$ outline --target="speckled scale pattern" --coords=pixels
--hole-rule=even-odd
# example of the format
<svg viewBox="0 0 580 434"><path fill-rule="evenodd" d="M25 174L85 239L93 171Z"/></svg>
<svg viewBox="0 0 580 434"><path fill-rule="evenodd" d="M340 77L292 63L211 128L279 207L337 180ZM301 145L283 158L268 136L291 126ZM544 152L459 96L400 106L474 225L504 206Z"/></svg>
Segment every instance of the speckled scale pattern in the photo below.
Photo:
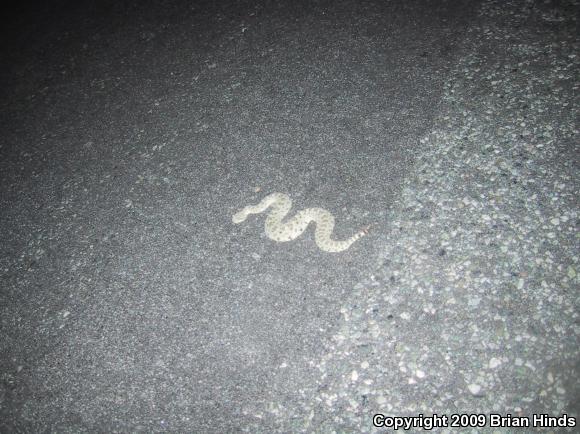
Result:
<svg viewBox="0 0 580 434"><path fill-rule="evenodd" d="M311 222L316 222L315 237L315 242L320 249L327 252L340 252L347 249L360 238L366 234L362 230L346 240L338 241L331 238L335 222L333 215L327 210L320 208L310 208L299 211L296 215L283 222L282 220L287 216L292 206L292 202L289 196L283 193L275 192L265 197L259 204L247 206L232 216L232 221L236 224L242 223L250 214L258 214L270 209L265 221L265 233L271 239L278 242L287 242L295 239L305 231Z"/></svg>

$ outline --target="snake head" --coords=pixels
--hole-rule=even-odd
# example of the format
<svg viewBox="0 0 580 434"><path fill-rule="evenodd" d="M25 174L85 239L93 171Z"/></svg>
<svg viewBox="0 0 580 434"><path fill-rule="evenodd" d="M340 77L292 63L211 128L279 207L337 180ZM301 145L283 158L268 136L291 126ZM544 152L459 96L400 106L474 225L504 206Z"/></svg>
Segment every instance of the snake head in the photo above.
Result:
<svg viewBox="0 0 580 434"><path fill-rule="evenodd" d="M247 216L248 216L247 212L244 211L246 210L241 210L232 216L232 221L234 224L238 224L241 223L246 220Z"/></svg>

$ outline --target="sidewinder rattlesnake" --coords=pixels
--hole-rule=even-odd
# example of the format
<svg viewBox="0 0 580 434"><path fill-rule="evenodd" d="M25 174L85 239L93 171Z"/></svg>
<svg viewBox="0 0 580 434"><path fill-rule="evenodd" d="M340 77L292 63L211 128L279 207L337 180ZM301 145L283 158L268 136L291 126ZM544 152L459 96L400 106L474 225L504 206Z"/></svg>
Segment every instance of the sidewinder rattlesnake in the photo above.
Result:
<svg viewBox="0 0 580 434"><path fill-rule="evenodd" d="M276 192L265 197L259 204L247 206L232 216L232 223L237 224L242 223L249 215L262 213L271 207L265 221L265 233L271 239L278 242L287 242L295 239L303 233L311 222L316 222L315 237L315 242L321 250L328 252L340 252L346 250L356 241L367 233L367 228L363 229L346 240L338 241L331 238L335 222L333 215L327 210L320 208L310 208L299 211L296 215L284 222L282 221L291 209L292 201L288 195Z"/></svg>

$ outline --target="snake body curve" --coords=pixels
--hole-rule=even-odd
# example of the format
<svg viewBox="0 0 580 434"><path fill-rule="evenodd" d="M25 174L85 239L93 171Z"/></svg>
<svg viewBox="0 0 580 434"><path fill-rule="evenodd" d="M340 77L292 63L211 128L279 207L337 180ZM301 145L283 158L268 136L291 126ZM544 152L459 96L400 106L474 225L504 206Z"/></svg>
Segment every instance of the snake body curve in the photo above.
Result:
<svg viewBox="0 0 580 434"><path fill-rule="evenodd" d="M258 214L270 209L265 221L265 233L271 239L278 242L287 242L295 239L305 231L311 222L316 222L315 237L315 242L320 249L327 252L340 252L349 248L353 243L366 234L366 230L362 230L345 240L333 240L331 236L335 225L335 219L329 211L321 208L310 208L299 211L294 216L283 221L292 207L292 202L289 196L283 193L276 192L266 196L258 205L249 205L233 215L232 220L234 224L242 223L250 214Z"/></svg>

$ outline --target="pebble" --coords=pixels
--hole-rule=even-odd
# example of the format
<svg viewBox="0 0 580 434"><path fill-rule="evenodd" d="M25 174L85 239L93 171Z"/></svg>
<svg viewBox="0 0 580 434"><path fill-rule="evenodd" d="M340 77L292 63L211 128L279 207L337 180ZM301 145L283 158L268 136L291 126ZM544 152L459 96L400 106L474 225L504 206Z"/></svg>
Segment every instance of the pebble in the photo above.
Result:
<svg viewBox="0 0 580 434"><path fill-rule="evenodd" d="M482 389L480 385L474 383L467 386L471 394L474 395L479 395Z"/></svg>

